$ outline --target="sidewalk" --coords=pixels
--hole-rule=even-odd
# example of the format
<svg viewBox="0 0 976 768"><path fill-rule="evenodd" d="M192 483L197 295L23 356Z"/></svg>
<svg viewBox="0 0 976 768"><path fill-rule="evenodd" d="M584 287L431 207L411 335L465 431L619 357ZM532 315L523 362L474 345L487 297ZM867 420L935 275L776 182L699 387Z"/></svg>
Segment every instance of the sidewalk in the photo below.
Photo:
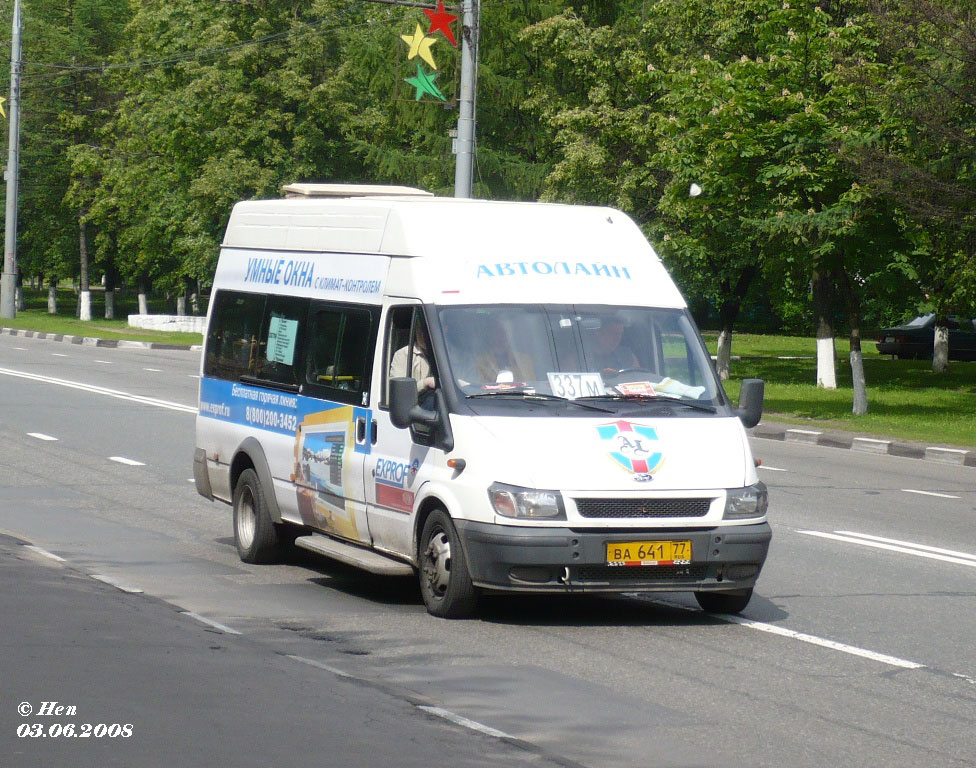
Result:
<svg viewBox="0 0 976 768"><path fill-rule="evenodd" d="M931 445L921 442L901 441L884 437L869 437L859 433L836 430L817 430L815 424L805 427L764 420L754 428L747 431L751 437L783 441L800 442L869 453L919 459L957 465L976 467L976 450L946 445Z"/></svg>
<svg viewBox="0 0 976 768"><path fill-rule="evenodd" d="M154 342L107 339L58 334L10 328L0 326L0 334L30 338L46 339L50 341L63 342L88 346L118 348L133 348L202 351L202 345L183 345Z"/></svg>

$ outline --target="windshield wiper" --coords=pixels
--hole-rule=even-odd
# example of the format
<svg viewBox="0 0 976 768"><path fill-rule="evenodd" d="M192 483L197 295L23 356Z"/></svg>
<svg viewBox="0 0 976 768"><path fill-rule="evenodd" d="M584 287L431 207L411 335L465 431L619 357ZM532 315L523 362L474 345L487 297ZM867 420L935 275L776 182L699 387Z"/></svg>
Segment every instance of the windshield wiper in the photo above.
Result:
<svg viewBox="0 0 976 768"><path fill-rule="evenodd" d="M589 395L577 399L582 400L607 400L652 403L663 405L682 405L692 409L713 413L717 412L715 406L681 398L676 398L665 395L607 393L603 395Z"/></svg>
<svg viewBox="0 0 976 768"><path fill-rule="evenodd" d="M540 393L523 389L509 389L470 394L466 395L466 399L498 397L504 396L515 397L526 400L538 400L552 402L559 402L576 405L585 409L606 413L613 413L613 411L605 408L590 404L579 402L580 398L576 399L571 399L544 393Z"/></svg>

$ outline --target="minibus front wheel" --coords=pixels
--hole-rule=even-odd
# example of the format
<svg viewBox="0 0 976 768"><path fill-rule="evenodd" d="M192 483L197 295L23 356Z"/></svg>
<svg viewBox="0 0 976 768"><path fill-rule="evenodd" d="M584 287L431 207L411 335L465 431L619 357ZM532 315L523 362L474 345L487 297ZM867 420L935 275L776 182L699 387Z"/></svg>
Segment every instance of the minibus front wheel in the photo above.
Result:
<svg viewBox="0 0 976 768"><path fill-rule="evenodd" d="M448 513L442 509L434 509L425 522L420 541L419 576L422 595L429 614L444 618L465 618L473 613L477 603L478 593L472 583L459 537Z"/></svg>
<svg viewBox="0 0 976 768"><path fill-rule="evenodd" d="M249 468L242 472L234 489L233 502L233 524L235 544L241 561L254 564L275 562L281 555L281 542L277 528L271 520L263 490L256 472Z"/></svg>

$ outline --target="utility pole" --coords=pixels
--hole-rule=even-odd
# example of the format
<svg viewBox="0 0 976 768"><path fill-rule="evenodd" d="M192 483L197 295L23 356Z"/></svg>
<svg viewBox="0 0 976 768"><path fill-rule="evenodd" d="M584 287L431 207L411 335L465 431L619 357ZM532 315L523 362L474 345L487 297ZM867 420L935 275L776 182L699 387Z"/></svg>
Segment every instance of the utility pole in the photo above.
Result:
<svg viewBox="0 0 976 768"><path fill-rule="evenodd" d="M461 47L461 78L457 140L455 187L455 198L470 198L472 194L475 142L475 118L477 82L478 41L480 30L480 15L479 0L463 0Z"/></svg>
<svg viewBox="0 0 976 768"><path fill-rule="evenodd" d="M0 318L12 318L16 316L17 228L19 159L19 125L21 61L21 7L20 0L14 0L14 7L12 28L11 67L11 78L9 100L8 162L5 174L6 186L6 207L3 272L0 281Z"/></svg>

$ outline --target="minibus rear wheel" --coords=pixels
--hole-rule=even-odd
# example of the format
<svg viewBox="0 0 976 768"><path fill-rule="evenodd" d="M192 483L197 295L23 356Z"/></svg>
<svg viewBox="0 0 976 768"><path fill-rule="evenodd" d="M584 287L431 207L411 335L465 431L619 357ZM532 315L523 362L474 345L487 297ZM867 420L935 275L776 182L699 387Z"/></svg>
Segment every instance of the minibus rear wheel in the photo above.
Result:
<svg viewBox="0 0 976 768"><path fill-rule="evenodd" d="M723 591L703 591L695 592L696 599L703 610L710 613L727 614L736 614L744 610L752 596L753 588Z"/></svg>
<svg viewBox="0 0 976 768"><path fill-rule="evenodd" d="M424 524L420 543L419 574L422 596L430 614L444 618L466 618L474 612L478 597L477 590L472 584L459 537L448 513L442 509L435 509L430 514Z"/></svg>
<svg viewBox="0 0 976 768"><path fill-rule="evenodd" d="M255 470L249 468L242 472L234 489L233 506L233 523L235 543L240 559L245 562L254 564L275 562L280 558L282 546L278 530L270 518L264 493Z"/></svg>

